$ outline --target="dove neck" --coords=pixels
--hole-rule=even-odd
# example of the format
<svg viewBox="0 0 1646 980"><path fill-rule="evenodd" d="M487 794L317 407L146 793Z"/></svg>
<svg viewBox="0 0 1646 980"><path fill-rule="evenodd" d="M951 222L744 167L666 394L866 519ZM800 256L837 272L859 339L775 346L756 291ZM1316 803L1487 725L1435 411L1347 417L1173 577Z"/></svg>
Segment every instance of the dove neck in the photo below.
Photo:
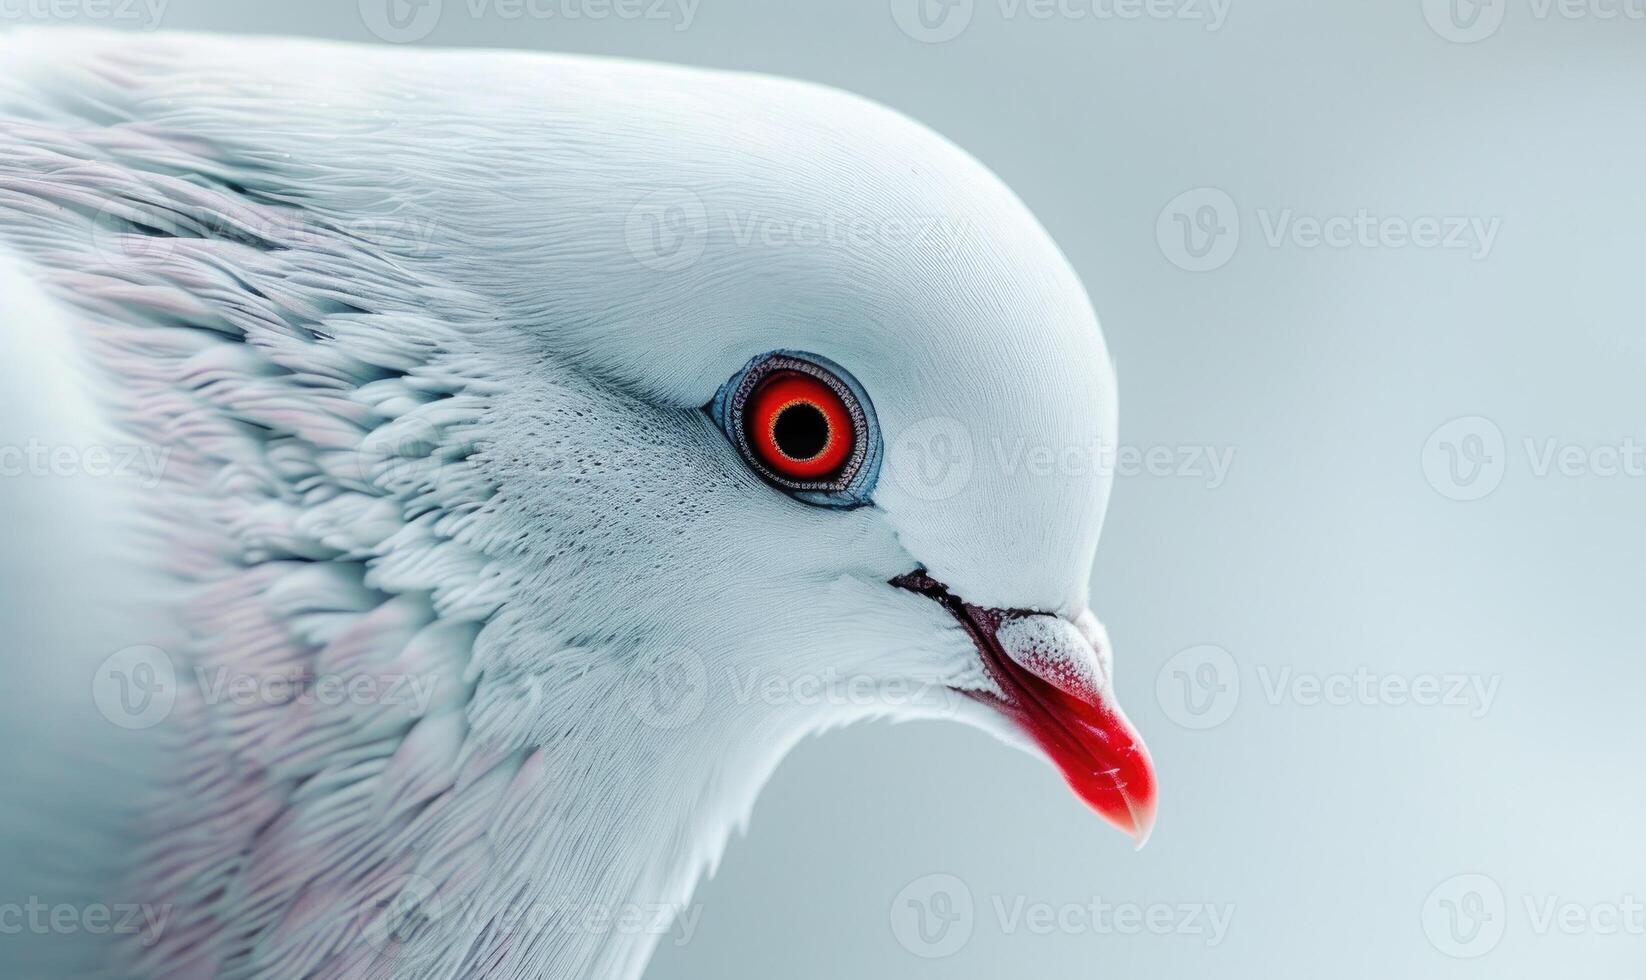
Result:
<svg viewBox="0 0 1646 980"><path fill-rule="evenodd" d="M807 712L762 712L733 698L727 703L707 703L673 716L647 711L622 698L608 703L585 736L538 747L516 781L531 779L538 802L509 808L522 819L518 827L500 827L500 835L529 834L539 857L521 860L519 866L545 869L531 885L526 908L553 911L555 921L572 925L568 945L531 944L550 958L539 964L545 975L559 975L568 963L580 964L575 975L637 980L656 949L687 945L697 937L704 907L692 896L701 878L715 870L733 832L742 829L760 789L790 748L816 726ZM495 892L492 903L519 903L519 893Z"/></svg>

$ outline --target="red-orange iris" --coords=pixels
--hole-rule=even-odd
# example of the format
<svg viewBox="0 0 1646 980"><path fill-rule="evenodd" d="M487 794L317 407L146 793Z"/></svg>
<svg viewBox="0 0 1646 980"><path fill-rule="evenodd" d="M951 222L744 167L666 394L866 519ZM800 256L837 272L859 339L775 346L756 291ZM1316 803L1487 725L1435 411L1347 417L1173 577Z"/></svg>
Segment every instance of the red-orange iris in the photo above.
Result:
<svg viewBox="0 0 1646 980"><path fill-rule="evenodd" d="M763 464L781 478L798 481L823 480L839 472L851 456L855 436L851 415L841 396L823 381L798 371L779 370L762 380L747 401L744 417L751 446Z"/></svg>

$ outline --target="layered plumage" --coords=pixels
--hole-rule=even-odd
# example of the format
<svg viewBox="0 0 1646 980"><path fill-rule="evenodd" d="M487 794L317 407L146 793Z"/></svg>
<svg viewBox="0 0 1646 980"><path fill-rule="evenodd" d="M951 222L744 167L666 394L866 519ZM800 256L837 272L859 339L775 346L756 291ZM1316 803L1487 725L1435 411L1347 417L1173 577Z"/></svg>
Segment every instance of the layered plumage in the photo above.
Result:
<svg viewBox="0 0 1646 980"><path fill-rule="evenodd" d="M870 715L947 715L994 725L988 711L945 694L994 688L967 635L931 602L885 583L920 566L977 604L1078 615L1109 483L1100 471L1038 477L998 463L1016 447L1113 444L1114 387L1100 336L1074 274L1013 196L958 150L891 113L838 93L772 80L591 60L476 53L414 54L305 43L21 33L0 39L0 266L21 288L0 299L0 328L16 367L66 343L73 397L94 405L96 439L165 450L153 478L98 488L117 534L67 543L87 561L117 561L159 592L128 639L164 650L178 697L157 738L113 738L146 776L97 854L59 864L107 893L170 910L153 942L118 936L94 954L105 976L187 978L636 976L660 930L588 927L591 906L678 910L781 754L808 731ZM966 434L975 451L968 481L939 495L890 479L861 511L811 509L772 490L742 464L702 407L750 356L776 349L814 350L850 368L875 400L892 466L921 449L898 441L935 421ZM751 695L751 683L827 674L938 692L927 699L846 703ZM859 232L814 246L769 235L807 223ZM684 257L646 236L685 215Z"/></svg>

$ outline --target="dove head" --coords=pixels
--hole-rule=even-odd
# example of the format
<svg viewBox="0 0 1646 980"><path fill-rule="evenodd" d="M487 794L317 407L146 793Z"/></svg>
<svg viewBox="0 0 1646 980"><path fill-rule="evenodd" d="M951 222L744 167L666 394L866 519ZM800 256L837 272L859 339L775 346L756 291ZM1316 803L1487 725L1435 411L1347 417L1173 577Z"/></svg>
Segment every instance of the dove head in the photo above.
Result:
<svg viewBox="0 0 1646 980"><path fill-rule="evenodd" d="M1155 787L1146 750L1113 701L1107 637L1087 606L1088 581L1111 483L1104 461L1116 443L1116 381L1091 304L1069 263L1027 209L992 173L950 143L890 111L831 90L769 79L646 68L651 86L610 83L633 67L602 65L604 85L579 77L581 112L605 119L596 167L578 140L531 152L530 182L510 174L507 210L470 199L460 220L511 223L503 255L472 271L487 293L525 312L530 352L511 360L482 453L525 569L514 614L537 643L495 678L531 671L543 659L623 665L604 701L671 744L695 735L758 758L756 783L805 732L863 717L950 717L982 726L1050 757L1082 800L1141 842L1152 822ZM522 725L555 725L553 709Z"/></svg>
<svg viewBox="0 0 1646 980"><path fill-rule="evenodd" d="M132 354L145 412L206 405L234 426L163 424L168 437L238 446L240 429L278 432L246 467L170 467L189 514L244 485L254 506L232 513L237 552L210 537L203 564L241 558L279 568L266 600L284 630L337 661L436 674L443 700L399 742L371 806L398 806L419 834L385 823L327 837L356 869L355 845L372 846L386 871L410 851L464 914L443 916L408 942L435 955L511 959L516 974L636 977L656 936L564 931L527 940L505 928L524 899L681 904L782 755L805 734L863 718L951 718L983 727L1050 760L1080 799L1141 842L1154 820L1154 778L1146 749L1114 701L1109 642L1087 599L1116 445L1116 379L1090 303L1072 267L1019 199L965 152L891 111L831 90L772 79L591 59L163 36L147 40L47 31L7 52L28 84L74 95L22 98L31 113L84 112L85 165L38 164L65 179L35 212L75 216L119 177L112 211L58 247L87 254L98 314L123 302L186 328L161 332L170 381ZM355 749L388 730L292 705L290 746L268 777L316 808L278 819L252 806L272 842L237 892L258 922L274 923L260 886L316 859L308 816L354 821L369 791L348 781L377 763ZM365 643L432 614L396 659ZM232 307L248 343L218 342L216 309ZM102 321L119 356L149 347ZM348 554L343 570L283 557ZM306 956L311 944L281 922L279 940ZM258 643L234 656L275 661Z"/></svg>

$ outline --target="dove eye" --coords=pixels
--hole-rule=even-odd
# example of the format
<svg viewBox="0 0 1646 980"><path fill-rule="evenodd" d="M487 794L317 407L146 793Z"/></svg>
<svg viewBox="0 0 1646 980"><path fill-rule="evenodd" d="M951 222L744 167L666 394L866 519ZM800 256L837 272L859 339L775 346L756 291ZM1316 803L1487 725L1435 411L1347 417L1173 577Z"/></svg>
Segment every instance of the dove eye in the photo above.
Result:
<svg viewBox="0 0 1646 980"><path fill-rule="evenodd" d="M762 477L804 502L822 506L853 507L867 503L878 468L880 453L878 429L868 400L851 376L828 360L810 354L777 352L757 357L723 386L709 410L748 466Z"/></svg>
<svg viewBox="0 0 1646 980"><path fill-rule="evenodd" d="M849 458L857 435L845 401L835 390L814 377L787 369L767 374L750 395L743 414L749 445L764 466L784 478L801 481L827 479L836 475Z"/></svg>

